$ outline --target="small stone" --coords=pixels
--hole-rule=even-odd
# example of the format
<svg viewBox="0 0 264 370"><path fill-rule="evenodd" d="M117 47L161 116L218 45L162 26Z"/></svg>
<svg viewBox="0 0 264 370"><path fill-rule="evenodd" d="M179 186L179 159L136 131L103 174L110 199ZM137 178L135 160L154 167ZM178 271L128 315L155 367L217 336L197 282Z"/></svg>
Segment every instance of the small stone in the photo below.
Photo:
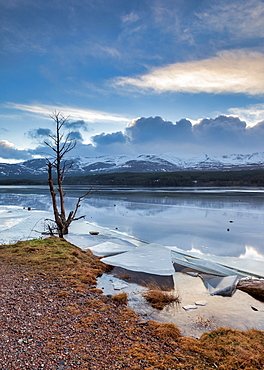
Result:
<svg viewBox="0 0 264 370"><path fill-rule="evenodd" d="M148 324L148 322L144 320L140 320L142 321L138 321L137 324L137 325L144 326Z"/></svg>

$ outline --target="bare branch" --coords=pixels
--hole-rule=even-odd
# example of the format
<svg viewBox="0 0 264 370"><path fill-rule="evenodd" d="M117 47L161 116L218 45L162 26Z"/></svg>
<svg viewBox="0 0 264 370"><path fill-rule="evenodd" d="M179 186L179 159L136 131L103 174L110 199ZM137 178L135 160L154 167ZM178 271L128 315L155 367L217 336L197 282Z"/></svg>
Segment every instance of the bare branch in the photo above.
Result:
<svg viewBox="0 0 264 370"><path fill-rule="evenodd" d="M62 185L66 174L72 167L74 163L73 161L67 162L69 161L64 160L64 156L73 149L76 147L76 141L71 136L71 132L65 134L61 131L66 124L69 117L64 117L61 112L55 112L50 116L56 125L56 131L54 135L49 135L51 142L45 140L45 143L54 153L52 161L47 158L48 175L48 179L54 215L54 220L49 221L55 222L57 231L60 237L68 233L68 229L72 221L78 220L84 218L85 216L76 217L77 212L81 205L81 201L92 192L91 189L77 200L74 211L69 212L68 217L66 217L65 202L64 198L66 194ZM55 190L52 171L56 172L57 182L57 188L56 186L57 193ZM50 235L53 235L54 228L49 225L49 229ZM60 212L58 208L57 201L57 197L59 198Z"/></svg>

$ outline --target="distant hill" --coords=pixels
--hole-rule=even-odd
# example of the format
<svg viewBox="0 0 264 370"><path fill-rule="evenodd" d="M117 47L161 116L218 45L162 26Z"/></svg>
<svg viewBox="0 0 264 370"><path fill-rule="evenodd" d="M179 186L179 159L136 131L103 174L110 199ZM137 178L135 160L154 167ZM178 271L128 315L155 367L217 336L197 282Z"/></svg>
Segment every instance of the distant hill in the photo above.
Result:
<svg viewBox="0 0 264 370"><path fill-rule="evenodd" d="M138 155L130 156L126 155L114 156L84 157L69 158L74 162L72 168L67 172L67 177L77 177L91 175L122 173L159 173L195 171L228 171L255 170L264 169L264 152L260 153L246 154L237 154L218 156L210 156L205 154L189 157L181 157L174 153L169 153L158 155ZM45 159L35 159L16 164L8 164L4 163L0 164L0 180L18 180L43 181L47 180L47 168Z"/></svg>

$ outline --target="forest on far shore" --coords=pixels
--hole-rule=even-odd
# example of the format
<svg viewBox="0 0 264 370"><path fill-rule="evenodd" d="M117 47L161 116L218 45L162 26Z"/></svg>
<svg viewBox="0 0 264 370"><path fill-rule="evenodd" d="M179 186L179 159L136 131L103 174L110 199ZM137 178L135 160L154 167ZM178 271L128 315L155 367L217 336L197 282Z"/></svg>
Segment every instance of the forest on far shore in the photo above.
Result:
<svg viewBox="0 0 264 370"><path fill-rule="evenodd" d="M65 178L64 183L66 185L106 185L129 186L152 187L230 187L234 186L259 187L264 187L264 170L242 170L238 171L193 171L171 172L159 172L133 173L129 172L123 173L114 173L80 176L70 176L70 174ZM0 185L43 185L47 184L47 181L39 181L37 179L10 179L0 180Z"/></svg>

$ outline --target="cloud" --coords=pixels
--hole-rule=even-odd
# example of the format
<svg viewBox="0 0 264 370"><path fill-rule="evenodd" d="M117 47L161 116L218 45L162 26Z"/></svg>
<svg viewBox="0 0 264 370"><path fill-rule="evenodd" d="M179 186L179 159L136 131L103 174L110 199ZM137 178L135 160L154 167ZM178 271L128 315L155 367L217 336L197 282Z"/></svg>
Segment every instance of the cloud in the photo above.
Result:
<svg viewBox="0 0 264 370"><path fill-rule="evenodd" d="M15 147L14 144L11 143L5 140L1 140L3 141L0 141L0 157L4 159L26 160L33 158L32 157L30 153L26 150L21 150Z"/></svg>
<svg viewBox="0 0 264 370"><path fill-rule="evenodd" d="M246 121L248 126L254 126L256 123L264 120L264 103L259 103L261 104L253 104L246 107L240 108L231 108L228 110L231 115L239 116L242 120Z"/></svg>
<svg viewBox="0 0 264 370"><path fill-rule="evenodd" d="M78 142L83 142L83 138L80 132L78 131L71 131L69 135L69 139L72 140L76 140Z"/></svg>
<svg viewBox="0 0 264 370"><path fill-rule="evenodd" d="M28 131L27 136L32 139L42 140L52 135L52 131L50 129L42 128L37 128L39 129L35 129Z"/></svg>
<svg viewBox="0 0 264 370"><path fill-rule="evenodd" d="M84 42L80 46L76 46L76 45L72 46L72 49L74 53L74 56L79 55L80 58L85 61L86 57L88 56L92 56L98 58L104 58L102 59L111 58L118 59L123 56L122 55L116 48L107 46L106 45L102 45L99 43L93 43L88 41Z"/></svg>
<svg viewBox="0 0 264 370"><path fill-rule="evenodd" d="M186 120L181 120L175 124L160 117L152 117L146 118L142 117L134 121L127 126L125 133L130 138L131 142L136 143L148 142L149 143L157 142L160 143L166 141L172 142L172 143L184 141L187 137L189 141L192 136L192 125L190 121Z"/></svg>
<svg viewBox="0 0 264 370"><path fill-rule="evenodd" d="M247 153L259 151L263 151L264 125L264 119L250 128L244 120L234 116L221 115L215 118L203 118L194 123L187 119L182 119L176 122L168 121L161 117L141 117L130 122L125 129L124 132L120 131L109 133L103 133L92 136L90 144L84 144L82 134L77 130L71 131L71 138L76 140L76 147L70 152L70 156L90 156L132 154L157 154L169 152L173 152L177 154L195 154L199 153L218 154ZM43 138L50 133L50 129L41 128L30 131L31 138L40 138L42 141L35 149L19 150L12 144L7 141L0 142L0 156L10 162L12 160L24 160L33 158L37 156L48 157L50 152L49 148L43 143ZM82 123L75 123L77 128L82 126Z"/></svg>
<svg viewBox="0 0 264 370"><path fill-rule="evenodd" d="M122 116L100 111L90 110L65 106L46 105L40 104L34 104L30 105L13 103L9 102L4 104L4 108L15 109L42 116L46 118L50 116L54 112L62 112L65 117L69 116L69 120L84 121L92 123L99 122L106 122L127 123L130 121L129 118Z"/></svg>
<svg viewBox="0 0 264 370"><path fill-rule="evenodd" d="M237 117L227 116L222 115L212 119L203 119L198 123L193 126L193 132L196 138L197 143L207 145L211 145L224 146L228 145L232 147L234 146L241 145L241 142L244 142L245 137L247 133L246 126L246 122L242 121Z"/></svg>
<svg viewBox="0 0 264 370"><path fill-rule="evenodd" d="M86 122L82 120L78 120L78 121L71 122L67 122L66 124L66 128L75 130L78 129L83 129L84 131L88 131L88 128Z"/></svg>
<svg viewBox="0 0 264 370"><path fill-rule="evenodd" d="M108 134L102 133L91 137L92 140L95 145L110 145L118 143L125 144L128 142L128 137L121 132L122 131L117 131L119 132L116 132Z"/></svg>
<svg viewBox="0 0 264 370"><path fill-rule="evenodd" d="M263 37L264 35L263 19L264 15L264 3L260 0L252 0L242 1L238 0L234 1L226 0L219 1L213 1L209 2L209 6L202 12L196 13L199 20L198 26L200 31L203 30L215 32L220 32L225 34L225 37L229 35L237 39L254 39Z"/></svg>
<svg viewBox="0 0 264 370"><path fill-rule="evenodd" d="M142 90L153 91L157 93L172 92L199 93L213 93L217 94L230 93L240 93L256 95L260 94L264 94L264 54L257 52L248 52L244 50L235 50L231 51L223 51L218 53L217 56L207 59L182 63L171 64L164 67L154 68L150 73L133 78L129 77L120 77L114 82L117 87L134 87Z"/></svg>
<svg viewBox="0 0 264 370"><path fill-rule="evenodd" d="M252 151L263 151L264 120L253 127L247 126L246 122L237 117L221 115L215 118L205 118L200 120L193 124L187 119L183 119L175 123L167 121L160 117L139 118L131 122L126 128L124 133L120 131L110 134L102 134L93 136L94 152L103 154L112 152L117 154L136 153L147 153L149 154L171 152L198 153L220 154L237 153L247 153Z"/></svg>
<svg viewBox="0 0 264 370"><path fill-rule="evenodd" d="M130 23L128 24L136 22L139 20L139 15L137 13L133 12L130 13L122 16L121 19L123 23Z"/></svg>

